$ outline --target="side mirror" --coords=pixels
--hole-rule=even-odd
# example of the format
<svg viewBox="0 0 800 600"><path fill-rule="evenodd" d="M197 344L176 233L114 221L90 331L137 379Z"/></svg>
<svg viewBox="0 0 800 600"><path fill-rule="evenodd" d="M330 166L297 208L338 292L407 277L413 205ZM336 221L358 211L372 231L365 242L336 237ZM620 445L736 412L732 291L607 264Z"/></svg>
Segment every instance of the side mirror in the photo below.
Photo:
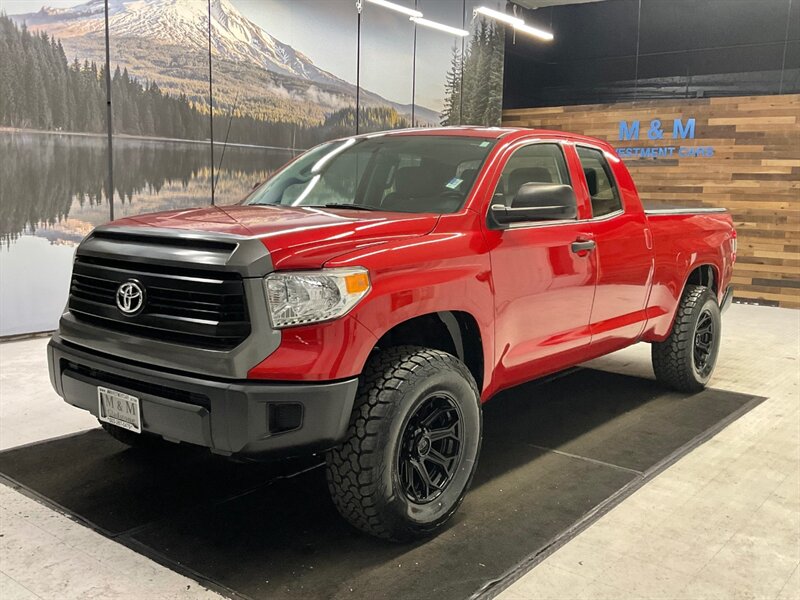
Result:
<svg viewBox="0 0 800 600"><path fill-rule="evenodd" d="M491 205L490 213L495 222L499 225L506 225L516 222L527 221L568 220L577 218L577 204L574 192L571 186L562 184L538 183L526 183L521 186L514 198L510 208L500 204Z"/></svg>

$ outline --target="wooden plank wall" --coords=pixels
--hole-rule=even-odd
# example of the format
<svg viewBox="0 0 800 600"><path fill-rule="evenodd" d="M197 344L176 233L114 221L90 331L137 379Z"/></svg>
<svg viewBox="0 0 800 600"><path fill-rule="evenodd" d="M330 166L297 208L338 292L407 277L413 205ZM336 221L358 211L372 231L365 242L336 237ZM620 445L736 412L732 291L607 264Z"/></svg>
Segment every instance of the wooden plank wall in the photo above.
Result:
<svg viewBox="0 0 800 600"><path fill-rule="evenodd" d="M777 306L800 308L800 95L766 96L635 102L611 104L505 110L503 114L503 125L563 130L605 139L617 147L651 147L667 145L714 147L714 157L660 158L624 158L644 200L675 205L702 205L726 207L731 210L738 233L738 261L734 271L735 298L740 301ZM672 140L672 122L679 117L685 122L690 116L696 119L695 140ZM619 142L619 123L623 121L641 120L640 140ZM647 135L651 119L661 119L665 134L663 139L651 142Z"/></svg>

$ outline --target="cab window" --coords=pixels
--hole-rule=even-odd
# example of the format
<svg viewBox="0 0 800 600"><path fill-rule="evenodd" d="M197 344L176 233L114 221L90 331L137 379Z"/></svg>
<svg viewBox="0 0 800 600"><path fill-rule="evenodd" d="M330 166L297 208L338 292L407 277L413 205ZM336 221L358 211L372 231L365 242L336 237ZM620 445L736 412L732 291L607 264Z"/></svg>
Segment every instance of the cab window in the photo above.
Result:
<svg viewBox="0 0 800 600"><path fill-rule="evenodd" d="M497 140L470 136L410 134L390 134L376 137L354 137L325 144L309 151L277 173L246 199L247 204L283 205L296 207L357 208L363 210L445 214L458 211L463 205L486 158Z"/></svg>
<svg viewBox="0 0 800 600"><path fill-rule="evenodd" d="M592 212L592 217L598 217L622 210L622 206L619 193L607 162L601 151L595 149L578 146L577 153L581 162L591 200Z"/></svg>
<svg viewBox="0 0 800 600"><path fill-rule="evenodd" d="M570 184L567 166L562 150L557 144L538 143L525 146L516 151L508 160L500 176L493 199L493 203L502 204L511 207L515 196L522 185L530 183Z"/></svg>

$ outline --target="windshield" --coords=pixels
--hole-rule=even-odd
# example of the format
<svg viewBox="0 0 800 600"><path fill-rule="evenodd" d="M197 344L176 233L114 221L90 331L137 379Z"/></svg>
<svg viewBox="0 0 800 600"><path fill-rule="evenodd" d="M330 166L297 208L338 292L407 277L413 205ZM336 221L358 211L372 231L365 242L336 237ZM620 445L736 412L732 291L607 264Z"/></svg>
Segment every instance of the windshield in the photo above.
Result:
<svg viewBox="0 0 800 600"><path fill-rule="evenodd" d="M420 213L453 213L461 208L487 155L496 141L472 137L421 135L389 135L367 138L352 138L326 143L307 152L279 172L250 195L244 202L251 205L311 206Z"/></svg>

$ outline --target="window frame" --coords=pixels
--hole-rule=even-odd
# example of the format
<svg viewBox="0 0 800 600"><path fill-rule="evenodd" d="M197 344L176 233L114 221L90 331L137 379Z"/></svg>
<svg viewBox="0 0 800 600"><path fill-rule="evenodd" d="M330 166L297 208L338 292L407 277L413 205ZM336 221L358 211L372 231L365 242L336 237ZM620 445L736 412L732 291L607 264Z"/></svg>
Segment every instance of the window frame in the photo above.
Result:
<svg viewBox="0 0 800 600"><path fill-rule="evenodd" d="M581 219L545 220L539 220L521 221L499 227L491 218L491 206L495 204L494 200L496 191L502 180L503 175L510 160L520 151L533 145L547 145L556 146L563 160L567 181L561 184L570 186L575 191L573 179L567 154L563 140L557 139L539 139L526 141L511 149L508 155L504 157L503 162L497 173L496 180L491 190L489 201L486 210L486 224L491 229L513 229L529 227L536 227L549 225L570 224L580 222Z"/></svg>
<svg viewBox="0 0 800 600"><path fill-rule="evenodd" d="M582 142L576 142L574 145L576 157L581 165L581 174L585 187L588 199L588 205L591 212L591 217L583 221L599 221L612 219L624 214L626 206L617 181L610 164L606 156L606 151L599 147ZM614 192L615 196L619 203L619 208L605 214L598 216L594 215L594 207L585 174L583 171L583 164L579 152L580 147L597 152L601 155L603 169L607 176Z"/></svg>

